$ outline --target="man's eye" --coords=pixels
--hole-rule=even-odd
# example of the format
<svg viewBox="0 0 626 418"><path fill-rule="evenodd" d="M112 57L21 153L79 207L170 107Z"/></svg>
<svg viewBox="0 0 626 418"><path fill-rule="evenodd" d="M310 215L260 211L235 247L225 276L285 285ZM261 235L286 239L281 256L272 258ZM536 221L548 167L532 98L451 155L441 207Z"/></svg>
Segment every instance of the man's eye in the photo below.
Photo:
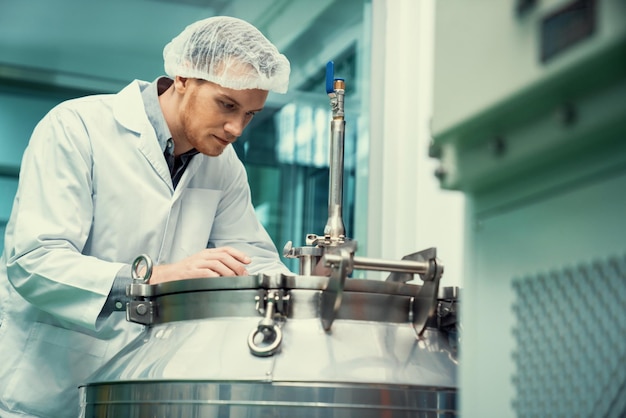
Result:
<svg viewBox="0 0 626 418"><path fill-rule="evenodd" d="M222 101L220 101L222 107L228 110L232 110L236 107L235 106L234 104Z"/></svg>
<svg viewBox="0 0 626 418"><path fill-rule="evenodd" d="M252 111L250 112L246 112L246 116L249 118L253 118L256 114L257 113Z"/></svg>

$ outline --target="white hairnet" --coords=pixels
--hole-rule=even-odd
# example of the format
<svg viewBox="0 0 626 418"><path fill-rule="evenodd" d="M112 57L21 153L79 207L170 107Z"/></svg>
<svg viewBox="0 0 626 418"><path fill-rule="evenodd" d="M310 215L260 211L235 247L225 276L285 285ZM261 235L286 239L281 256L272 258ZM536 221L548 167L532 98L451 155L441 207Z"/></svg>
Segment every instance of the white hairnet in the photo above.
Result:
<svg viewBox="0 0 626 418"><path fill-rule="evenodd" d="M287 92L290 70L289 61L259 30L247 22L236 18L220 16L209 18L193 23L166 45L163 52L165 71L170 77L178 76L208 80L224 87L238 90L247 89L259 89L283 93Z"/></svg>

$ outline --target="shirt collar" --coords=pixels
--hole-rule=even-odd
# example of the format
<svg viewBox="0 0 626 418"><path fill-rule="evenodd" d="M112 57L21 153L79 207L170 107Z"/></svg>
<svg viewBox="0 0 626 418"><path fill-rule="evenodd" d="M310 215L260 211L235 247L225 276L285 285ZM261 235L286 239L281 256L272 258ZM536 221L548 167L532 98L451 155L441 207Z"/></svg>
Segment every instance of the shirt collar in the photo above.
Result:
<svg viewBox="0 0 626 418"><path fill-rule="evenodd" d="M167 77L159 77L145 87L141 92L146 114L151 124L154 129L160 146L163 152L165 152L168 142L172 137L172 136L160 106L158 96L170 87L173 82L173 80Z"/></svg>

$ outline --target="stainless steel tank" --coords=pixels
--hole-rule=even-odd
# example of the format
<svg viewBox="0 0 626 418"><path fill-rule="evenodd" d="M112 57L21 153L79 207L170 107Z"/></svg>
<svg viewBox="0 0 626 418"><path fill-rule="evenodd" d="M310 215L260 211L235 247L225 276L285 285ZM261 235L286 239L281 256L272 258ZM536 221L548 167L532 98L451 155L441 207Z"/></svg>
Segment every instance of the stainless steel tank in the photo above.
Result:
<svg viewBox="0 0 626 418"><path fill-rule="evenodd" d="M329 215L323 236L306 235L307 246L295 248L288 242L283 255L300 259L300 270L297 276L257 276L198 279L152 285L138 282L129 286L128 293L134 299L127 305L127 319L147 326L142 334L80 387L82 418L140 417L194 418L215 417L335 417L390 418L407 417L439 418L456 416L457 334L456 330L457 294L452 288L438 289L443 267L433 248L407 255L399 262L355 256L357 243L347 238L341 216L344 127L343 111L345 80L334 78L334 66L328 62L326 86L332 109ZM348 278L354 269L391 272L386 281ZM142 259L146 264L144 280L149 278L152 266L148 256L139 256L133 266L136 276ZM413 285L416 274L423 281Z"/></svg>
<svg viewBox="0 0 626 418"><path fill-rule="evenodd" d="M421 285L356 279L347 281L331 329L327 331L322 321L322 298L332 278L317 276L287 276L273 277L262 275L188 280L157 285L135 284L129 289L135 299L129 306L127 319L146 324L145 332L80 387L82 417L416 417L456 417L456 294L440 294L435 311L419 336L413 321L414 304Z"/></svg>

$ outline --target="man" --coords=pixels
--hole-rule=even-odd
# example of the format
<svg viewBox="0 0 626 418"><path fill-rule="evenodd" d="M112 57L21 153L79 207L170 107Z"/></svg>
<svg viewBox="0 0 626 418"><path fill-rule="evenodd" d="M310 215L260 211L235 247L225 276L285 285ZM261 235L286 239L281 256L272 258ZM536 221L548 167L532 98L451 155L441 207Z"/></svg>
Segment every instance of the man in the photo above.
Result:
<svg viewBox="0 0 626 418"><path fill-rule="evenodd" d="M146 253L156 262L150 283L204 277L289 272L280 261L274 245L254 214L245 170L230 144L238 138L255 113L262 110L269 90L285 93L290 71L288 60L253 26L236 18L216 17L193 23L163 49L167 75L151 83L135 81L115 95L99 95L64 102L54 109L37 125L23 159L18 190L6 232L5 250L0 263L0 417L75 417L78 412L78 385L140 333L142 327L125 321L125 287L131 280L131 264L138 254Z"/></svg>

